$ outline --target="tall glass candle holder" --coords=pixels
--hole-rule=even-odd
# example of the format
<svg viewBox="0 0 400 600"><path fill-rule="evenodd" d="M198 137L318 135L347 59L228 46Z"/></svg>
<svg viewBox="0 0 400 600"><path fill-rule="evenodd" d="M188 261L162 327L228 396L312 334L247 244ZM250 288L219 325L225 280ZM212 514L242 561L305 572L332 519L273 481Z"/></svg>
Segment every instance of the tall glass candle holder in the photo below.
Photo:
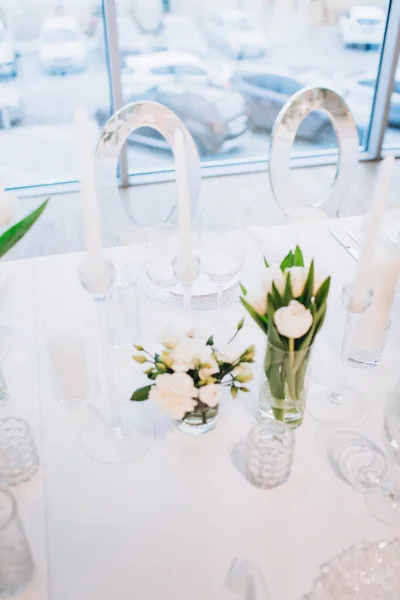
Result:
<svg viewBox="0 0 400 600"><path fill-rule="evenodd" d="M354 283L348 283L343 288L342 301L347 313L346 326L342 344L340 367L333 387L314 391L307 404L307 410L314 419L326 425L336 425L340 423L355 425L363 421L368 413L368 404L364 394L346 383L349 355L353 338L355 325L358 319L371 305L373 298L373 290L368 290L364 298L359 299L355 297Z"/></svg>
<svg viewBox="0 0 400 600"><path fill-rule="evenodd" d="M111 361L110 346L107 323L107 304L114 280L115 270L113 263L104 260L101 271L95 277L89 268L88 262L84 262L79 269L79 276L82 285L96 303L101 351L101 369L104 379L104 389L109 405L109 419L105 420L97 416L84 427L81 433L81 444L84 451L92 458L102 463L115 464L131 461L144 454L151 447L155 436L153 424L143 420L132 421L129 417L122 418L119 410Z"/></svg>

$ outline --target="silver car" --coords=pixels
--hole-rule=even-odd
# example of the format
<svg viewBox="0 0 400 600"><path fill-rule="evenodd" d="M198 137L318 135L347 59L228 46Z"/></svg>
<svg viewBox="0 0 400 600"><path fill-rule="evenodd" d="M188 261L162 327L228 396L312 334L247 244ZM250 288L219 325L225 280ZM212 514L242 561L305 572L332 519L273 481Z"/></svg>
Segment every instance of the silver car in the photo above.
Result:
<svg viewBox="0 0 400 600"><path fill-rule="evenodd" d="M20 122L23 118L24 111L22 98L18 88L16 85L12 83L0 82L0 126L3 128L8 128Z"/></svg>
<svg viewBox="0 0 400 600"><path fill-rule="evenodd" d="M262 58L266 55L268 44L266 35L260 30L253 26L251 19L249 14L243 11L231 10L224 10L213 13L205 28L210 44L219 49L230 58L237 59L247 59Z"/></svg>

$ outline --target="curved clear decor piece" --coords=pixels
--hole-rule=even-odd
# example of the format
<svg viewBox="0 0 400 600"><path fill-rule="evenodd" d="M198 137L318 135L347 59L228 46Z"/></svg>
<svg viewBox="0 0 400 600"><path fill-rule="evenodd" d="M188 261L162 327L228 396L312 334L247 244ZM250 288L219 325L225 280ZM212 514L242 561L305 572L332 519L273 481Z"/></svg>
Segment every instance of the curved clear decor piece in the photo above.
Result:
<svg viewBox="0 0 400 600"><path fill-rule="evenodd" d="M304 207L320 208L328 214L338 214L343 201L348 194L354 180L354 176L358 161L359 138L357 128L351 112L347 105L340 95L328 88L310 87L301 90L292 96L282 108L275 122L271 136L269 162L269 177L273 194L278 205L286 216L293 217ZM325 196L310 202L310 190L300 186L298 182L294 182L290 175L290 161L293 144L299 127L305 118L314 111L321 111L328 117L336 136L339 149L339 156L334 180Z"/></svg>
<svg viewBox="0 0 400 600"><path fill-rule="evenodd" d="M364 542L351 547L320 567L320 575L315 582L313 589L310 593L303 596L302 600L398 600L400 587L400 538L390 542L376 542L372 543Z"/></svg>
<svg viewBox="0 0 400 600"><path fill-rule="evenodd" d="M200 160L194 140L184 124L172 110L156 102L144 101L146 102L129 103L112 115L102 130L95 154L96 158L96 176L100 198L108 202L112 202L116 199L120 201L116 177L119 159L122 148L132 133L139 128L146 127L156 130L165 138L174 153L175 161L174 138L176 130L180 129L183 134L183 147L185 152L188 178L189 195L192 215L195 212L200 192ZM139 213L134 202L124 193L122 200L125 209L129 217L139 226L144 224L140 222ZM176 205L176 201L164 217L164 223L169 219ZM132 199L135 193L131 193Z"/></svg>

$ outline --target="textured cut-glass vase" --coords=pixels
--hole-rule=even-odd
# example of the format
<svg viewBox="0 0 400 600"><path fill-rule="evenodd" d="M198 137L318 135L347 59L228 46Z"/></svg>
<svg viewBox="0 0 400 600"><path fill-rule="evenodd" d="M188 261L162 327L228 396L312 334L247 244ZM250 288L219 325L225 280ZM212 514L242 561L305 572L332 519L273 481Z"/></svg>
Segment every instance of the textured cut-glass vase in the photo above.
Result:
<svg viewBox="0 0 400 600"><path fill-rule="evenodd" d="M177 428L182 432L192 435L200 435L212 430L216 426L218 415L218 405L212 408L205 405L196 407L198 408L191 412L186 413L183 419L176 421Z"/></svg>
<svg viewBox="0 0 400 600"><path fill-rule="evenodd" d="M304 416L307 392L311 346L300 350L283 350L273 345L267 340L264 360L260 384L259 413L262 418L271 418L285 423L294 428L300 426Z"/></svg>

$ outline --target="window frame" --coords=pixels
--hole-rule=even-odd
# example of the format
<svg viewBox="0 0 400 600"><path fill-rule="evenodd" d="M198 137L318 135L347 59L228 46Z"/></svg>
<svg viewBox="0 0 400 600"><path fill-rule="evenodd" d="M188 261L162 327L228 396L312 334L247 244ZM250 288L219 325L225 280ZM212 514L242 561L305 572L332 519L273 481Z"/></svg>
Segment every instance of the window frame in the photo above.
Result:
<svg viewBox="0 0 400 600"><path fill-rule="evenodd" d="M391 97L400 50L400 2L389 0L388 11L377 76L377 84L375 89L369 124L364 147L360 148L359 161L376 160L389 154L400 157L400 144L384 144L384 138L387 128ZM116 0L102 0L102 13L104 26L106 61L108 76L112 114L123 106L121 79L121 60L118 43ZM269 163L268 156L205 161L201 163L201 172L203 177L208 177L266 171ZM118 174L118 184L122 187L171 181L175 178L174 168L162 167L129 171L126 150L121 153ZM79 180L70 180L51 183L11 187L21 196L37 196L45 194L70 193L79 190ZM338 149L303 152L293 157L292 166L296 168L334 164L337 162ZM268 148L268 141L266 141L266 152Z"/></svg>

